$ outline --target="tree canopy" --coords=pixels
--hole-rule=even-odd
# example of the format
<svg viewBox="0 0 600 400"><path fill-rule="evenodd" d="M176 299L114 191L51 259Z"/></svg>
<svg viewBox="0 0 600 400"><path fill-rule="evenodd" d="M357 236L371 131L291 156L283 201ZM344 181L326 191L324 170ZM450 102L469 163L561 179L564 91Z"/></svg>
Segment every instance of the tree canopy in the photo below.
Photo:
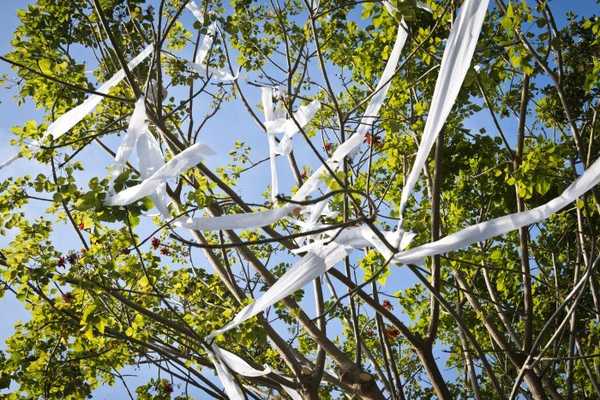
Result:
<svg viewBox="0 0 600 400"><path fill-rule="evenodd" d="M242 398L253 399L600 399L600 262L596 231L599 225L600 137L597 118L600 90L600 23L589 0L590 12L580 15L560 1L449 0L229 0L37 0L17 11L20 23L13 35L10 52L0 57L14 72L4 82L19 104L30 102L45 115L24 122L12 128L15 156L0 168L10 172L13 159L42 167L43 174L12 176L0 183L0 233L8 244L0 249L0 296L14 295L30 312L30 320L17 324L0 355L0 397L8 399L78 399L90 397L98 387L124 383L123 396L141 399ZM153 373L142 386L130 387L124 368L151 364Z"/></svg>

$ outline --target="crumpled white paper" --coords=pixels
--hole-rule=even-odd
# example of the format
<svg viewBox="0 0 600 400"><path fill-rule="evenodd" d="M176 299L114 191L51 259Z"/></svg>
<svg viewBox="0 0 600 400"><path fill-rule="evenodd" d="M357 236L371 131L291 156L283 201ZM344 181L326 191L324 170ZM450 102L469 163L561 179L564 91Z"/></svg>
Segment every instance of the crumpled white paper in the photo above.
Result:
<svg viewBox="0 0 600 400"><path fill-rule="evenodd" d="M283 92L279 90L275 93L272 87L261 87L261 100L267 134L267 138L269 147L269 158L271 174L271 201L275 204L279 190L279 185L276 155L290 155L292 148L292 138L299 130L308 124L320 107L320 102L314 101L307 105L301 106L293 115L293 119L285 118L285 111L282 106L282 101L278 102L277 107L274 107L273 100L274 95L280 98ZM278 145L275 136L278 133L285 133L282 139Z"/></svg>
<svg viewBox="0 0 600 400"><path fill-rule="evenodd" d="M440 69L423 135L411 170L405 182L401 196L399 209L400 219L397 229L402 229L402 215L409 197L412 192L433 145L447 118L454 104L470 65L485 16L489 0L466 0L461 9L458 16L454 22L445 47Z"/></svg>
<svg viewBox="0 0 600 400"><path fill-rule="evenodd" d="M283 137L276 149L276 153L286 155L291 153L292 147L292 137L309 123L320 108L321 104L317 99L306 105L300 106L297 111L293 113L293 119L289 118L279 118L265 121L265 126L268 134L284 133Z"/></svg>
<svg viewBox="0 0 600 400"><path fill-rule="evenodd" d="M176 177L181 173L197 164L208 156L215 153L206 145L202 144L194 144L177 155L138 185L126 189L106 199L106 205L117 206L126 205L136 201L155 192L158 187L169 179Z"/></svg>
<svg viewBox="0 0 600 400"><path fill-rule="evenodd" d="M396 254L393 262L400 264L421 264L425 257L434 255L443 254L463 248L473 243L480 242L517 229L521 227L537 223L546 219L552 214L564 208L591 189L600 182L600 159L598 159L574 182L560 195L547 203L527 211L511 214L474 225L436 241Z"/></svg>
<svg viewBox="0 0 600 400"><path fill-rule="evenodd" d="M142 179L147 179L164 166L164 159L158 143L147 129L138 139L137 146L137 150L139 161L139 168ZM166 219L170 219L171 217L168 207L170 200L166 191L166 183L157 184L156 190L151 195L152 200L159 213Z"/></svg>
<svg viewBox="0 0 600 400"><path fill-rule="evenodd" d="M336 243L333 243L310 252L297 262L282 276L259 298L252 303L245 307L235 316L233 320L221 328L212 332L206 339L211 340L218 335L226 332L238 326L250 318L264 311L269 307L300 289L313 280L321 275L338 262L348 255L347 248Z"/></svg>

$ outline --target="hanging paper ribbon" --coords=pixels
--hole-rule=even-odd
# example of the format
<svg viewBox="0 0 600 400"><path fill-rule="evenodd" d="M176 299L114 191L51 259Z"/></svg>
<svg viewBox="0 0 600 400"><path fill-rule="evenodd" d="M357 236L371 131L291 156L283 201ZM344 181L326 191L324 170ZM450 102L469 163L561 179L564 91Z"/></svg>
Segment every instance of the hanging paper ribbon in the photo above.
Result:
<svg viewBox="0 0 600 400"><path fill-rule="evenodd" d="M41 141L43 143L46 138L51 137L57 139L69 130L86 116L91 113L105 97L94 93L83 102L83 103L64 114L50 125ZM121 69L116 73L107 81L95 91L108 95L108 92L125 78L125 71ZM128 69L132 70L136 67L153 52L154 45L150 44L139 54L127 64Z"/></svg>
<svg viewBox="0 0 600 400"><path fill-rule="evenodd" d="M402 216L408 199L412 192L429 154L454 104L470 65L485 16L489 0L466 0L452 26L443 55L440 69L423 135L411 170L405 182L401 196L399 209L400 219L397 230L402 230Z"/></svg>
<svg viewBox="0 0 600 400"><path fill-rule="evenodd" d="M226 215L214 217L192 218L186 218L182 217L175 222L176 226L189 229L202 231L205 230L218 230L247 229L250 227L259 227L271 225L290 214L299 207L293 205L285 205L287 206L277 208L270 210L251 213L245 213L230 215Z"/></svg>
<svg viewBox="0 0 600 400"><path fill-rule="evenodd" d="M359 126L356 133L339 146L334 153L325 163L334 171L339 168L343 159L364 142L364 138L372 124L375 120L384 101L399 60L400 54L406 42L407 36L404 20L398 27L395 43L382 75ZM319 187L321 176L328 172L325 166L321 166L306 180L293 197L294 201L303 201ZM258 213L244 213L231 216L248 224L235 224L238 229L248 229L260 227L272 224L273 220L260 221L260 216L264 215L263 211ZM287 216L293 209L288 206L272 210L268 215L272 217ZM201 221L208 231L211 225L207 218ZM211 226L217 229L223 229L221 223L217 223ZM272 108L263 104L263 110L272 110ZM267 95L263 93L263 101L265 101ZM230 221L224 219L220 221Z"/></svg>
<svg viewBox="0 0 600 400"><path fill-rule="evenodd" d="M446 253L460 249L474 243L484 241L491 238L517 229L521 227L537 223L546 219L552 214L564 208L591 189L600 182L600 159L598 159L574 182L559 196L548 202L531 210L507 215L474 225L438 240L395 255L394 262L401 264L421 264L425 257Z"/></svg>

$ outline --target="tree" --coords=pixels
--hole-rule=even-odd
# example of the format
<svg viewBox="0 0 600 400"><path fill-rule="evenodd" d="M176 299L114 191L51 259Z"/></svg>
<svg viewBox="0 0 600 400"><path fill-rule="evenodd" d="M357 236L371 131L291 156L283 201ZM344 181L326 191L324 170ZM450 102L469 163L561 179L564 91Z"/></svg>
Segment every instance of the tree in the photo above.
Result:
<svg viewBox="0 0 600 400"><path fill-rule="evenodd" d="M475 399L535 398L567 399L600 397L597 225L600 208L597 195L599 141L597 129L600 19L570 12L564 20L548 1L509 2L452 1L335 1L331 0L213 1L162 0L150 5L140 0L39 0L18 12L21 23L14 35L11 52L0 59L13 65L18 102L30 101L46 115L43 121L28 121L13 129L20 157L45 166L47 174L11 177L0 185L0 230L13 240L1 250L2 294L11 291L30 310L31 320L16 327L0 357L0 383L10 399L79 399L90 395L96 387L124 380L122 368L142 362L154 365L160 374L135 390L139 399L191 398L186 388L195 387L207 398L225 399L241 392L248 398ZM212 135L221 134L238 139L225 165L212 169L207 162ZM230 129L231 106L255 122L261 137ZM281 181L292 190L278 189L276 167L287 159L294 182ZM258 306L277 291L289 294L264 312ZM478 236L464 228L513 213L519 214L479 227ZM258 181L265 184L261 200L252 199ZM34 218L32 204L45 207L45 215ZM114 160L106 173L101 154Z"/></svg>

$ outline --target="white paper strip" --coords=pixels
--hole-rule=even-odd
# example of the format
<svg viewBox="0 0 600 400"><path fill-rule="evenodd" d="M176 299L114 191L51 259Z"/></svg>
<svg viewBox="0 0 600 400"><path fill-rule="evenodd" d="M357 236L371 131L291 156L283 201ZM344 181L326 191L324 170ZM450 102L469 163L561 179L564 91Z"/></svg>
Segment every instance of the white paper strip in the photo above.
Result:
<svg viewBox="0 0 600 400"><path fill-rule="evenodd" d="M142 179L147 179L164 166L164 159L158 143L154 137L146 130L138 139L137 146L137 150L139 161L139 168ZM170 219L171 217L168 207L170 200L166 192L166 182L158 185L151 197L155 206L164 219Z"/></svg>
<svg viewBox="0 0 600 400"><path fill-rule="evenodd" d="M334 242L349 248L358 249L363 249L370 246L374 248L381 253L386 260L392 257L393 253L385 245L373 232L367 224L356 227L346 228L341 228L337 230L328 231L323 234L324 238L313 242L293 250L293 254L299 254L315 250L326 245L333 240ZM383 234L388 242L403 251L412 241L416 235L412 232L384 231Z"/></svg>
<svg viewBox="0 0 600 400"><path fill-rule="evenodd" d="M275 137L271 134L267 132L267 137L269 149L269 156L271 176L271 200L274 205L276 202L276 197L279 193L278 190L278 173L276 159L276 146ZM269 124L274 119L273 100L273 89L270 87L261 87L261 100L265 122L265 125Z"/></svg>
<svg viewBox="0 0 600 400"><path fill-rule="evenodd" d="M442 59L441 65L424 131L413 166L403 188L399 207L400 221L397 228L402 230L402 215L409 197L427 160L428 155L454 104L470 65L485 16L489 0L466 0L461 9L451 29Z"/></svg>
<svg viewBox="0 0 600 400"><path fill-rule="evenodd" d="M225 393L230 400L246 400L243 392L232 374L225 364L216 356L212 349L205 347L205 349L209 358L213 364L217 375L223 385Z"/></svg>
<svg viewBox="0 0 600 400"><path fill-rule="evenodd" d="M302 106L293 114L295 119L278 119L271 121L267 121L265 124L268 133L279 133L283 131L284 135L278 146L277 153L286 155L291 153L292 147L292 140L293 136L306 126L314 116L321 106L319 101L315 100L307 105Z"/></svg>
<svg viewBox="0 0 600 400"><path fill-rule="evenodd" d="M232 371L240 375L248 377L255 377L269 375L272 371L269 367L265 365L265 370L260 370L256 369L250 365L244 360L236 355L213 344L211 347L215 355Z"/></svg>
<svg viewBox="0 0 600 400"><path fill-rule="evenodd" d="M126 189L107 199L105 204L114 206L127 205L153 193L159 185L163 184L170 178L174 178L184 171L197 164L207 156L215 154L208 146L201 144L194 144L177 155L140 184Z"/></svg>
<svg viewBox="0 0 600 400"><path fill-rule="evenodd" d="M264 311L269 307L300 289L315 278L320 276L348 254L346 249L336 243L332 243L314 252L311 252L303 257L296 263L282 276L259 298L253 303L245 307L235 316L233 320L222 328L212 332L206 339L211 340L216 336L234 328L238 326L250 318Z"/></svg>
<svg viewBox="0 0 600 400"><path fill-rule="evenodd" d="M207 32L199 46L194 61L194 63L205 70L201 72L206 72L206 60L209 52L212 46L216 32L217 27L217 23L213 22L208 26Z"/></svg>
<svg viewBox="0 0 600 400"><path fill-rule="evenodd" d="M286 205L286 206L266 211L262 211L251 213L245 213L229 215L225 215L216 217L192 218L180 218L175 223L176 226L183 228L202 231L240 229L245 229L256 228L270 225L285 217L294 211L298 207L294 205Z"/></svg>
<svg viewBox="0 0 600 400"><path fill-rule="evenodd" d="M0 170L10 165L15 161L21 157L21 154L18 152L9 158L1 164L0 165Z"/></svg>
<svg viewBox="0 0 600 400"><path fill-rule="evenodd" d="M187 5L186 3L186 8L191 12L201 25L202 24L204 23L204 14L203 12L194 1L190 1Z"/></svg>
<svg viewBox="0 0 600 400"><path fill-rule="evenodd" d="M126 135L116 152L112 174L113 178L116 178L123 170L139 137L145 132L148 126L145 104L145 100L142 95L137 101L132 115L130 119Z"/></svg>
<svg viewBox="0 0 600 400"><path fill-rule="evenodd" d="M208 55L213 44L218 27L217 22L213 22L209 26L206 34L200 44L195 57L194 62L190 63L192 68L197 71L201 75L208 75L220 81L226 82L227 81L232 81L238 78L239 74L239 67L235 74L232 74L224 69L208 66Z"/></svg>
<svg viewBox="0 0 600 400"><path fill-rule="evenodd" d="M57 139L69 130L86 116L91 113L104 98L104 96L95 94L88 97L83 103L67 112L60 117L49 126L41 141L42 144L46 138L51 137ZM101 93L106 94L114 87L122 81L125 77L125 72L121 69L107 81L99 87L96 91ZM131 71L153 52L154 45L150 44L139 54L126 65Z"/></svg>
<svg viewBox="0 0 600 400"><path fill-rule="evenodd" d="M40 141L34 141L30 147L39 147L39 144L44 142L49 137L58 138L68 131L96 108L97 105L103 100L104 96L95 94L90 96L81 104L62 115L50 125ZM125 77L125 72L121 69L95 91L106 94ZM147 46L144 50L128 63L128 68L133 69L152 53L153 44ZM6 161L0 165L0 170L8 166L21 157L21 153L17 153Z"/></svg>
<svg viewBox="0 0 600 400"><path fill-rule="evenodd" d="M525 226L543 221L552 214L567 206L592 188L600 182L600 159L598 159L574 182L559 196L545 204L524 212L511 214L474 225L436 241L396 254L394 261L401 264L421 264L425 257L439 254L443 254L463 248L473 243L480 242Z"/></svg>
<svg viewBox="0 0 600 400"><path fill-rule="evenodd" d="M395 43L383 73L361 121L356 133L339 146L327 162L328 166L333 170L337 170L341 165L342 160L356 148L362 144L367 133L377 117L380 109L386 97L391 81L396 69L401 52L405 44L407 37L407 32L404 26L404 21L402 20L398 27ZM298 201L305 200L308 195L318 188L321 176L327 172L327 168L322 165L309 177L294 196L293 199Z"/></svg>

